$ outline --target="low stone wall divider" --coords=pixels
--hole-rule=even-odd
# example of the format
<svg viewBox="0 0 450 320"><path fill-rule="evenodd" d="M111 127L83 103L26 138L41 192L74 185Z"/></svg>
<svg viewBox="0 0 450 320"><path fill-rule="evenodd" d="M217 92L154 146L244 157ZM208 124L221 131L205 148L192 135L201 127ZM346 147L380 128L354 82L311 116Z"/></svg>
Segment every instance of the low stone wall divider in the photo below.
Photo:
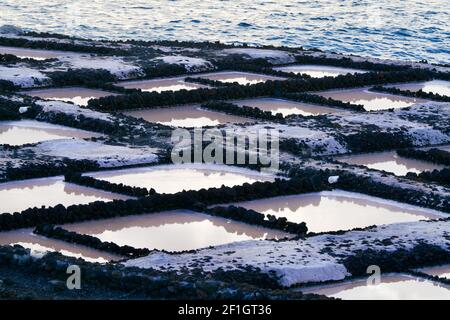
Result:
<svg viewBox="0 0 450 320"><path fill-rule="evenodd" d="M112 183L104 180L100 180L89 176L84 176L80 173L66 173L65 176L65 181L68 182L88 187L104 190L109 192L118 193L134 197L144 197L155 194L157 192L152 188L150 189L138 187L128 186L121 183L121 184Z"/></svg>
<svg viewBox="0 0 450 320"><path fill-rule="evenodd" d="M450 102L450 97L448 96L437 94L425 92L421 90L417 91L403 90L393 87L375 86L371 88L368 90L375 92L387 93L391 94L404 96L424 99L428 99L443 102Z"/></svg>
<svg viewBox="0 0 450 320"><path fill-rule="evenodd" d="M231 205L229 206L218 206L204 210L205 213L215 216L217 216L255 225L261 226L267 228L274 229L301 236L305 236L308 230L305 222L299 223L290 222L285 217L278 218L272 215L268 215L267 217L263 214L253 210Z"/></svg>
<svg viewBox="0 0 450 320"><path fill-rule="evenodd" d="M398 155L403 157L426 161L441 165L450 166L450 152L436 148L432 148L428 150L420 150L409 148L407 149L400 149L396 151Z"/></svg>
<svg viewBox="0 0 450 320"><path fill-rule="evenodd" d="M336 58L323 56L316 56L304 54L296 56L296 63L304 64L325 65L346 68L359 69L375 71L401 71L411 69L411 67L406 65L400 65L390 64L378 63L367 61L355 61L348 57Z"/></svg>
<svg viewBox="0 0 450 320"><path fill-rule="evenodd" d="M441 283L446 285L450 285L450 279L437 276L434 276L427 274L426 273L414 270L409 270L408 272L410 275L425 279L430 281L435 282Z"/></svg>
<svg viewBox="0 0 450 320"><path fill-rule="evenodd" d="M121 246L111 242L102 242L99 238L92 236L70 231L54 225L41 225L36 227L33 231L34 234L45 236L45 237L85 246L94 249L114 254L132 259L149 255L151 251L148 248L138 249L127 245Z"/></svg>
<svg viewBox="0 0 450 320"><path fill-rule="evenodd" d="M383 132L380 130L369 128L362 128L361 131L347 135L341 135L337 136L338 141L344 145L353 153L363 153L385 151L400 148L409 148L413 146L413 142L411 138L401 130L394 130L391 132ZM307 144L303 140L295 138L288 138L280 141L280 150L301 157L311 157L313 151L318 152L314 150ZM286 118L289 119L290 115Z"/></svg>
<svg viewBox="0 0 450 320"><path fill-rule="evenodd" d="M441 184L448 187L450 186L450 168L445 168L441 170L425 171L418 174L417 173L409 172L406 175L407 178L411 179L425 182L429 182Z"/></svg>
<svg viewBox="0 0 450 320"><path fill-rule="evenodd" d="M307 93L288 93L281 95L281 97L290 100L298 102L307 103L338 108L354 111L364 112L365 110L363 105L358 105L347 102L344 102L330 98L326 98L318 95Z"/></svg>
<svg viewBox="0 0 450 320"><path fill-rule="evenodd" d="M33 164L35 163L25 164L18 168L12 167L8 167L5 169L3 178L0 178L0 182L5 182L10 181L27 179L48 177L62 175L76 170L87 171L95 171L101 168L100 167L97 162L89 160L81 160L63 159L61 160L55 160L51 163L41 163ZM6 145L0 145L0 150L13 150L17 147ZM21 148L24 146L20 146L17 148Z"/></svg>
<svg viewBox="0 0 450 320"><path fill-rule="evenodd" d="M383 273L396 272L407 272L414 268L450 263L450 251L443 249L442 247L426 243L419 243L411 249L398 249L394 251L368 249L359 251L352 255L345 258L341 261L349 272L354 276L363 276L367 275L367 268L372 265L378 265Z"/></svg>
<svg viewBox="0 0 450 320"><path fill-rule="evenodd" d="M361 131L353 134L342 136L342 140L353 153L362 153L383 151L401 148L409 148L413 146L413 140L403 131L399 129L388 132L384 132L381 130L368 127Z"/></svg>
<svg viewBox="0 0 450 320"><path fill-rule="evenodd" d="M206 78L202 78L200 74L198 77L190 76L185 78L184 81L187 82L196 83L208 86L215 87L230 87L235 86L240 84L236 83L224 82L221 81L208 79Z"/></svg>
<svg viewBox="0 0 450 320"><path fill-rule="evenodd" d="M207 109L222 112L229 114L257 119L284 123L285 119L281 113L275 114L269 111L264 111L256 107L245 106L239 106L235 104L227 102L217 101L214 101L203 104L201 107Z"/></svg>
<svg viewBox="0 0 450 320"><path fill-rule="evenodd" d="M339 181L335 184L336 188L354 192L363 193L373 196L401 202L445 212L450 214L450 201L436 193L432 194L410 189L405 189L398 186L388 185L384 183L374 181L368 177L358 176L347 172L340 175Z"/></svg>

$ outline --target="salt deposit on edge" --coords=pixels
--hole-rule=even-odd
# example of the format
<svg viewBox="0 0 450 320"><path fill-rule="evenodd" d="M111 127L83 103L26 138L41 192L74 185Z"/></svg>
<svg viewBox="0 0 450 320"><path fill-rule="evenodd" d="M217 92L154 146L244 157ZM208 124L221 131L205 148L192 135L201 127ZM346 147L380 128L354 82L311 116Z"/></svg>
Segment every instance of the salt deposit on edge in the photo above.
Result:
<svg viewBox="0 0 450 320"><path fill-rule="evenodd" d="M19 65L11 66L9 67L0 65L0 79L13 82L15 85L26 88L27 87L33 87L41 85L48 83L50 79L38 70L29 68L25 66Z"/></svg>
<svg viewBox="0 0 450 320"><path fill-rule="evenodd" d="M95 161L100 165L104 167L112 167L122 165L128 165L157 162L158 158L156 154L156 149L148 147L138 148L132 148L124 146L119 146L107 145L102 143L89 141L70 139L62 139L60 140L48 141L37 144L35 147L29 147L36 153L49 156L62 157L66 157L70 159L81 160L90 160Z"/></svg>
<svg viewBox="0 0 450 320"><path fill-rule="evenodd" d="M204 59L200 58L196 58L184 56L178 56L163 56L155 58L154 60L158 61L158 60L168 64L175 64L184 66L187 71L194 72L206 71L214 69L214 66L208 61Z"/></svg>
<svg viewBox="0 0 450 320"><path fill-rule="evenodd" d="M265 241L246 241L200 250L194 253L175 255L163 253L154 253L144 257L126 261L125 266L160 269L169 267L176 270L184 267L191 268L197 267L207 271L212 271L221 268L225 270L235 270L245 266L259 267L263 272L275 272L279 279L280 284L287 286L300 283L329 281L343 279L350 274L336 255L349 256L359 250L369 249L393 251L400 248L408 249L421 242L433 244L446 249L450 244L450 239L446 236L450 227L450 221L419 222L404 223L382 226L366 231L352 231L342 235L322 235L301 240L281 242ZM380 241L393 237L397 237L395 242L384 243ZM331 256L324 249L331 249L335 255ZM416 236L420 234L420 239Z"/></svg>

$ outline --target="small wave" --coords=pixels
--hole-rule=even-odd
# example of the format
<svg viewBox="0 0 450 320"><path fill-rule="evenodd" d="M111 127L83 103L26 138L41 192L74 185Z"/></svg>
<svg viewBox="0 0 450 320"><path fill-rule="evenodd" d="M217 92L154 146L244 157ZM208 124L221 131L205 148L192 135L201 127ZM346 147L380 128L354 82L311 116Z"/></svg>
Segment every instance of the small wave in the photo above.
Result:
<svg viewBox="0 0 450 320"><path fill-rule="evenodd" d="M244 22L241 22L237 25L240 27L244 27L245 28L253 26L252 25L248 23Z"/></svg>
<svg viewBox="0 0 450 320"><path fill-rule="evenodd" d="M145 10L149 10L154 8L150 6L133 6L128 8L130 9Z"/></svg>
<svg viewBox="0 0 450 320"><path fill-rule="evenodd" d="M316 21L333 21L336 20L332 17L313 17L309 20Z"/></svg>
<svg viewBox="0 0 450 320"><path fill-rule="evenodd" d="M410 30L404 29L400 29L395 31L394 30L393 34L399 36L407 37L411 37L412 35Z"/></svg>

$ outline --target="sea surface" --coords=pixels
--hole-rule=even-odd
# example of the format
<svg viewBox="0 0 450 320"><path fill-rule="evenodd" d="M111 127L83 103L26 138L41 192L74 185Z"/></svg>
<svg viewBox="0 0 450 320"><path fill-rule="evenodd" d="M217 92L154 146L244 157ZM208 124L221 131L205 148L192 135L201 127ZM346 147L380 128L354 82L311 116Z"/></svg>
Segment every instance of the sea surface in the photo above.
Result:
<svg viewBox="0 0 450 320"><path fill-rule="evenodd" d="M0 0L0 25L9 24L31 30L68 34L86 38L109 39L142 39L149 40L162 39L199 41L203 40L260 45L264 44L293 46L314 47L331 52L342 52L367 56L408 60L426 59L431 62L450 64L450 0L326 0L310 1L288 0L159 0L32 0L26 1Z"/></svg>

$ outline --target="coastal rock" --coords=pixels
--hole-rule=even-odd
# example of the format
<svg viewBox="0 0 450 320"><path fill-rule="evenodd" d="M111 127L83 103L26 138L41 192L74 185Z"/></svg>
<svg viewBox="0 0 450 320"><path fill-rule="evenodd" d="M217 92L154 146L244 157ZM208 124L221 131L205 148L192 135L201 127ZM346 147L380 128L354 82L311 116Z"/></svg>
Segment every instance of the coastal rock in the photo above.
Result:
<svg viewBox="0 0 450 320"><path fill-rule="evenodd" d="M330 184L334 184L338 182L339 178L339 176L330 176L328 179L328 183Z"/></svg>
<svg viewBox="0 0 450 320"><path fill-rule="evenodd" d="M29 107L20 107L19 109L19 113L24 114L22 113L26 113L29 109Z"/></svg>

